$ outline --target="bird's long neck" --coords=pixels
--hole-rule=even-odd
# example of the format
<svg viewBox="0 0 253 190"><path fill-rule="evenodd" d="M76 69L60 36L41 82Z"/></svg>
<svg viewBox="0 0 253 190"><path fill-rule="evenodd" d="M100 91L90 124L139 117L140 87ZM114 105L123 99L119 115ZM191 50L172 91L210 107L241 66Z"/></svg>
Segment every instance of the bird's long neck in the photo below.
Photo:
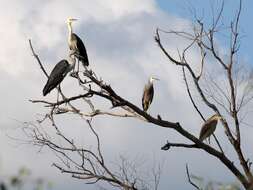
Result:
<svg viewBox="0 0 253 190"><path fill-rule="evenodd" d="M153 81L150 81L149 79L148 86L151 87L153 86Z"/></svg>
<svg viewBox="0 0 253 190"><path fill-rule="evenodd" d="M149 84L152 85L153 85L153 79L151 77L149 80Z"/></svg>
<svg viewBox="0 0 253 190"><path fill-rule="evenodd" d="M68 25L69 37L70 40L71 36L72 32L73 32L71 23L66 24Z"/></svg>

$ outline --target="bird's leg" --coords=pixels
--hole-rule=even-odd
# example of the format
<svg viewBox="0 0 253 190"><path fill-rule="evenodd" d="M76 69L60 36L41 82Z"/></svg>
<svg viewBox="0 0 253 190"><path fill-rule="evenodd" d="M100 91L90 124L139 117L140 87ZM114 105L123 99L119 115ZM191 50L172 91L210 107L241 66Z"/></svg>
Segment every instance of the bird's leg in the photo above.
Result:
<svg viewBox="0 0 253 190"><path fill-rule="evenodd" d="M57 104L59 101L59 97L60 85L58 85L58 86L57 90L58 88L57 93Z"/></svg>
<svg viewBox="0 0 253 190"><path fill-rule="evenodd" d="M210 137L208 137L208 142L210 145Z"/></svg>
<svg viewBox="0 0 253 190"><path fill-rule="evenodd" d="M79 71L79 58L78 60L77 69L77 74Z"/></svg>

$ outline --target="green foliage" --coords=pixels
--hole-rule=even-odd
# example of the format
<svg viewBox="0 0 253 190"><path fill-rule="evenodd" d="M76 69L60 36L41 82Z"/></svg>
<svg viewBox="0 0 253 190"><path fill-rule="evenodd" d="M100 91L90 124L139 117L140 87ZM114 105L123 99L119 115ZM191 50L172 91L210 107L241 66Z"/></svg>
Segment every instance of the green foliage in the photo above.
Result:
<svg viewBox="0 0 253 190"><path fill-rule="evenodd" d="M40 178L38 178L34 179L30 170L24 167L20 168L16 175L11 176L4 179L0 182L0 190L23 190L31 189L32 190L51 190L53 186L53 184L52 182L48 182Z"/></svg>
<svg viewBox="0 0 253 190"><path fill-rule="evenodd" d="M200 187L201 190L241 190L240 185L236 183L226 183L215 181L207 181L203 178L198 176L192 175L191 176L191 180L195 182L198 187Z"/></svg>

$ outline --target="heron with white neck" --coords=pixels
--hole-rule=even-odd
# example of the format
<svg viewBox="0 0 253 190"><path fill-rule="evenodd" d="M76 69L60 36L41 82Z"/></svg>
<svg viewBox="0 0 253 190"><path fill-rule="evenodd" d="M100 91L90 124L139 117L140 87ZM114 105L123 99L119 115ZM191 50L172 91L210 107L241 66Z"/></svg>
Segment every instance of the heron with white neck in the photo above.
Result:
<svg viewBox="0 0 253 190"><path fill-rule="evenodd" d="M89 62L87 52L83 42L79 36L73 32L72 24L75 20L76 21L78 20L74 18L68 18L67 20L68 32L69 30L68 39L68 43L70 50L73 50L76 58L79 60L77 61L81 61L84 67L88 66L89 64ZM78 66L79 68L79 63Z"/></svg>
<svg viewBox="0 0 253 190"><path fill-rule="evenodd" d="M149 79L148 83L145 85L143 93L142 101L142 105L143 109L145 112L147 111L149 107L152 102L154 94L154 90L153 83L154 80L158 80L160 79L151 76Z"/></svg>
<svg viewBox="0 0 253 190"><path fill-rule="evenodd" d="M74 69L76 60L75 61L74 54L71 50L68 57L68 60L64 59L58 62L55 66L51 72L49 76L46 84L43 89L43 96L45 96L49 93L61 83L67 74L69 72Z"/></svg>

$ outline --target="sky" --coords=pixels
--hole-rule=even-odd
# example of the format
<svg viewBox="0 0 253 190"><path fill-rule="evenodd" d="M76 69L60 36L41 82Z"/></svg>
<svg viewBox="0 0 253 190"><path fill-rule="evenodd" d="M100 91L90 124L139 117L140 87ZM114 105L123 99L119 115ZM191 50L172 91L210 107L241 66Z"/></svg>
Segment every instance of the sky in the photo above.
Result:
<svg viewBox="0 0 253 190"><path fill-rule="evenodd" d="M33 57L29 48L28 39L32 40L35 50L39 55L47 71L51 70L58 61L66 57L68 52L66 19L70 16L80 19L73 26L75 31L84 41L89 55L90 67L123 97L140 106L143 87L150 75L158 76L161 80L155 84L155 93L154 100L150 109L150 114L155 115L159 114L165 119L179 122L197 136L202 122L192 106L187 96L182 76L181 70L167 60L154 42L154 34L157 27L169 30L189 30L192 24L192 17L188 7L194 6L198 12L204 12L204 19L210 18L210 11L207 7L211 1L207 0L175 0L169 1L157 0L91 0L62 1L58 0L33 1L27 0L1 0L4 6L0 6L0 40L2 45L0 49L0 76L1 96L0 133L0 176L4 177L15 173L20 167L24 166L30 169L35 177L41 177L55 183L54 189L84 189L84 183L61 173L50 165L58 160L53 153L46 149L39 152L39 148L13 139L14 138L23 139L22 122L36 121L39 116L48 110L41 105L29 103L28 99L36 99L55 100L56 95L54 91L46 97L42 97L42 89L46 81L36 61ZM191 172L208 180L230 182L234 182L235 178L216 160L202 151L195 151L180 149L174 149L165 152L160 150L166 141L176 142L184 140L172 130L159 128L152 125L133 119L125 119L106 117L97 117L94 122L94 126L101 139L104 153L108 162L115 161L122 155L132 160L144 162L140 169L152 169L152 163L163 163L163 168L160 189L193 189L187 181L185 170L185 163L189 164ZM242 20L240 29L242 33L240 56L249 64L252 58L251 45L253 41L252 33L253 29L249 23L252 16L252 1L245 0L243 4ZM63 132L82 143L91 143L89 132L80 121L72 118L60 118L59 123ZM187 42L174 37L162 35L168 51L177 56L177 49L185 46ZM63 82L62 87L68 96L80 93L72 79L67 77ZM237 1L225 0L224 21L231 18L238 5ZM248 141L243 143L248 157L253 157L251 146L253 142L249 135L253 128L244 128L242 133ZM223 129L218 127L216 132L228 154L234 155L229 146L224 139ZM199 59L197 51L191 50L191 62L195 64ZM97 103L98 108L106 108L107 104L99 99ZM210 115L209 110L204 109L206 116ZM85 187L89 190L97 187ZM227 46L221 43L221 47Z"/></svg>

